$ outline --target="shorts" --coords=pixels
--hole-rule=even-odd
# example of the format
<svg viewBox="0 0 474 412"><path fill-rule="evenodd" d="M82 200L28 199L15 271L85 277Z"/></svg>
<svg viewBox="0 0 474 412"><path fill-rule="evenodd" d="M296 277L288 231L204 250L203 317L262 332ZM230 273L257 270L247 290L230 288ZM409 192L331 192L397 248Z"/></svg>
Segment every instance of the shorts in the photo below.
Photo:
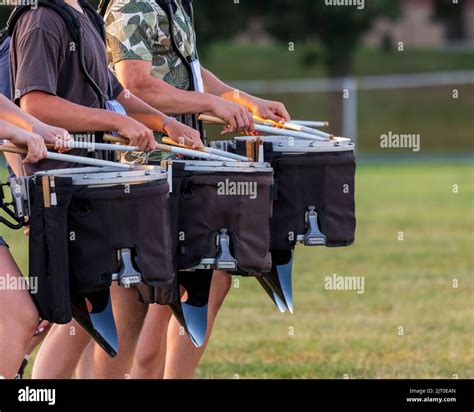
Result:
<svg viewBox="0 0 474 412"><path fill-rule="evenodd" d="M4 246L8 247L8 245L4 239L2 239L4 238L0 236L0 246Z"/></svg>

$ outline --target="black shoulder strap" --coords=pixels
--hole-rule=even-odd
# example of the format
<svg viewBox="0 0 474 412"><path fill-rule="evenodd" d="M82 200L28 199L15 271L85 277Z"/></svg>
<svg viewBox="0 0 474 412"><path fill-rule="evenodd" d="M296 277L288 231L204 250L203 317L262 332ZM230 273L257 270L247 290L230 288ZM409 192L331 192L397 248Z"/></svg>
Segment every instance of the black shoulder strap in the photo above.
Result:
<svg viewBox="0 0 474 412"><path fill-rule="evenodd" d="M108 7L110 3L110 0L100 0L100 2L98 6L97 12L100 16L104 17Z"/></svg>
<svg viewBox="0 0 474 412"><path fill-rule="evenodd" d="M0 30L0 44L3 43L4 39L5 41L8 36L8 33L7 28L5 28Z"/></svg>
<svg viewBox="0 0 474 412"><path fill-rule="evenodd" d="M38 0L38 7L45 7L55 11L55 12L59 14L66 24L73 38L77 43L78 39L78 28L80 28L80 23L78 18L66 7L64 7L64 1L60 0ZM30 6L17 6L13 11L8 21L7 26L9 35L12 36L14 32L16 25L23 14L32 9Z"/></svg>
<svg viewBox="0 0 474 412"><path fill-rule="evenodd" d="M82 36L82 27L79 19L75 13L70 8L65 5L64 0L38 0L38 7L46 7L56 12L62 18L69 30L73 39L79 46L81 57L81 69L87 81L95 91L101 101L105 104L106 99L99 87L89 74L85 66L82 45L83 41ZM103 20L89 4L86 0L79 0L79 3L98 30L100 35L104 42L106 41L104 24ZM7 25L9 36L13 35L16 25L24 13L32 8L28 6L16 6L10 17Z"/></svg>
<svg viewBox="0 0 474 412"><path fill-rule="evenodd" d="M91 6L87 0L79 0L79 3L83 9L87 14L90 20L93 22L105 43L106 39L106 33L104 21L102 15L101 15ZM109 1L107 1L108 5Z"/></svg>
<svg viewBox="0 0 474 412"><path fill-rule="evenodd" d="M64 0L38 0L38 6L48 8L56 12L65 22L75 42L79 42L79 30L81 26L79 19L68 7L65 7ZM79 3L86 13L97 29L102 39L105 41L105 29L103 20L86 0L80 0ZM8 34L12 36L17 23L23 14L29 10L31 10L31 6L16 6L11 15L7 24Z"/></svg>

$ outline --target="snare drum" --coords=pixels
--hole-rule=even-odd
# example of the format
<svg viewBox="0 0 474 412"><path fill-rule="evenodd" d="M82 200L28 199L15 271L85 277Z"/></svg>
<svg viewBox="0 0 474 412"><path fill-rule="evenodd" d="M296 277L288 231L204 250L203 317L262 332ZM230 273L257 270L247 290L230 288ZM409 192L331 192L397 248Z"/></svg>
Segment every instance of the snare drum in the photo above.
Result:
<svg viewBox="0 0 474 412"><path fill-rule="evenodd" d="M57 323L68 323L71 319L71 300L78 296L86 297L93 306L93 312L101 312L108 303L108 290L113 280L118 280L122 286L140 285L154 288L156 303L169 304L177 300L171 238L171 231L168 207L169 188L166 171L158 167L145 166L128 171L119 171L115 169L95 168L68 169L40 172L34 176L34 190L31 199L30 238L30 276L38 277L38 294L33 296L43 319Z"/></svg>
<svg viewBox="0 0 474 412"><path fill-rule="evenodd" d="M274 203L274 213L271 221L272 243L271 248L280 250L293 247L298 241L307 245L325 245L329 247L346 246L353 244L355 232L355 209L354 194L355 172L354 144L346 139L337 139L329 141L311 141L294 139L278 136L263 136L258 138L263 141L265 161L270 162L275 172L276 197ZM240 154L245 153L245 141L256 137L236 137L234 141L217 143L216 147L232 151Z"/></svg>
<svg viewBox="0 0 474 412"><path fill-rule="evenodd" d="M354 192L355 168L354 145L346 139L336 139L329 141L312 141L286 138L281 136L258 136L263 145L264 160L270 163L274 169L275 190L274 191L273 216L270 222L272 267L270 272L258 278L263 288L282 312L286 310L293 311L292 281L292 265L295 244L300 243L309 246L325 245L330 247L347 246L353 243L355 232L355 211ZM256 141L257 137L238 137L229 142L214 142L214 147L240 154L246 154L247 140Z"/></svg>
<svg viewBox="0 0 474 412"><path fill-rule="evenodd" d="M266 163L199 161L172 161L169 171L172 184L171 205L177 216L177 263L179 271L200 268L215 268L238 274L249 275L268 271L271 267L269 221L272 214L271 189L273 182L273 171L270 165Z"/></svg>

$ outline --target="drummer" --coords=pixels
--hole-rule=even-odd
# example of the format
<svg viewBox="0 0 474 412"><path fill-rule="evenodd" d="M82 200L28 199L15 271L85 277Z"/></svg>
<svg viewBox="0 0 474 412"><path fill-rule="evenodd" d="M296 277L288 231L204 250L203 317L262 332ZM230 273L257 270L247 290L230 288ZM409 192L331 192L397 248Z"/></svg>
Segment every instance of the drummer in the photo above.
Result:
<svg viewBox="0 0 474 412"><path fill-rule="evenodd" d="M45 327L44 323L40 324L39 315L27 288L18 288L0 287L0 354L0 376L7 378L14 378L21 365L36 330L40 332ZM68 139L69 135L65 130L45 124L22 111L1 94L0 96L0 145L3 139L18 146L23 146L27 148L28 152L23 162L28 163L35 163L46 157L46 150L45 141L49 143L58 143L58 139ZM21 285L22 275L9 250L5 238L0 235L0 283L5 286L14 284ZM60 145L64 147L64 142L59 141ZM1 233L3 233L3 228L0 223Z"/></svg>
<svg viewBox="0 0 474 412"><path fill-rule="evenodd" d="M124 86L152 106L170 114L210 113L227 121L226 132L244 132L254 129L253 115L278 121L289 121L290 116L282 103L261 99L230 87L199 63L195 34L190 11L184 0L176 0L174 24L181 53L191 64L194 69L193 82L187 68L172 45L168 16L161 6L163 2L152 0L111 0L105 15L109 62L113 65L118 78ZM167 308L156 305L151 305L139 340L131 373L131 378L192 378L206 347L196 348L187 337L180 332L180 325L175 318L171 318ZM231 276L221 271L215 271L210 294L208 325L208 339L219 310L230 288ZM120 370L115 361L102 359L98 366L104 377L115 377L115 371ZM130 317L125 320L130 326L137 321ZM194 82L194 90L189 89Z"/></svg>
<svg viewBox="0 0 474 412"><path fill-rule="evenodd" d="M28 10L22 15L16 24L11 41L11 70L12 86L15 102L29 113L44 121L73 132L91 133L105 130L116 131L121 135L129 139L131 144L146 152L156 147L152 129L166 133L173 140L183 142L195 148L202 146L198 132L170 118L124 90L114 75L109 72L106 60L105 47L94 23L87 15L76 0L66 0L63 5L78 17L83 29L84 56L80 54L72 36L65 22L60 15L53 10L40 5L37 9ZM81 58L84 58L89 77L97 84L103 96L107 96L111 90L109 98L117 100L131 116L106 111L99 96L84 75L80 64ZM29 174L41 170L73 167L75 165L47 160L42 160L34 166L27 167ZM46 369L41 370L47 374L34 377L71 377L54 375L53 366L59 363L49 362ZM135 291L120 289L120 293L128 294L130 300L136 301ZM78 151L72 150L73 154L85 155L86 151ZM78 354L82 351L71 345L71 350ZM54 354L56 362L58 353L55 346ZM64 327L69 333L71 325ZM117 300L112 292L112 301Z"/></svg>

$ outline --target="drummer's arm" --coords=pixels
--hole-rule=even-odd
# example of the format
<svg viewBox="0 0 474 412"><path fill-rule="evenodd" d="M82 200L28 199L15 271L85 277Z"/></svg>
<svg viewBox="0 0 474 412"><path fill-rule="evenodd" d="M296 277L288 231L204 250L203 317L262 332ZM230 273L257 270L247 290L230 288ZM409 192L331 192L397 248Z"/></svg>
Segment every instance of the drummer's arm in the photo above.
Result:
<svg viewBox="0 0 474 412"><path fill-rule="evenodd" d="M129 116L140 122L148 127L152 130L163 131L163 126L168 117L160 111L152 107L129 91L124 90L116 99L124 108L128 116Z"/></svg>
<svg viewBox="0 0 474 412"><path fill-rule="evenodd" d="M122 85L151 106L159 108L165 113L170 114L213 112L214 106L217 98L209 94L183 90L179 89L156 77L151 74L151 62L143 60L123 60L115 64L115 69L117 77Z"/></svg>
<svg viewBox="0 0 474 412"><path fill-rule="evenodd" d="M204 86L206 92L220 97L226 100L245 106L252 113L262 118L277 121L290 121L290 116L284 105L282 103L273 101L265 100L251 95L231 87L219 79L218 77L208 70L201 66L202 75Z"/></svg>
<svg viewBox="0 0 474 412"><path fill-rule="evenodd" d="M8 122L24 129L31 131L34 118L28 114L24 112L13 103L4 96L0 94L0 119Z"/></svg>
<svg viewBox="0 0 474 412"><path fill-rule="evenodd" d="M23 129L41 136L47 143L57 143L58 139L68 140L70 137L67 131L44 123L34 117L28 113L22 110L2 95L0 95L0 119L5 120L14 125Z"/></svg>
<svg viewBox="0 0 474 412"><path fill-rule="evenodd" d="M30 114L44 122L74 132L90 132L99 131L116 130L119 125L123 123L125 116L101 109L90 108L76 104L56 96L40 91L33 91L21 97L20 102L20 107Z"/></svg>

